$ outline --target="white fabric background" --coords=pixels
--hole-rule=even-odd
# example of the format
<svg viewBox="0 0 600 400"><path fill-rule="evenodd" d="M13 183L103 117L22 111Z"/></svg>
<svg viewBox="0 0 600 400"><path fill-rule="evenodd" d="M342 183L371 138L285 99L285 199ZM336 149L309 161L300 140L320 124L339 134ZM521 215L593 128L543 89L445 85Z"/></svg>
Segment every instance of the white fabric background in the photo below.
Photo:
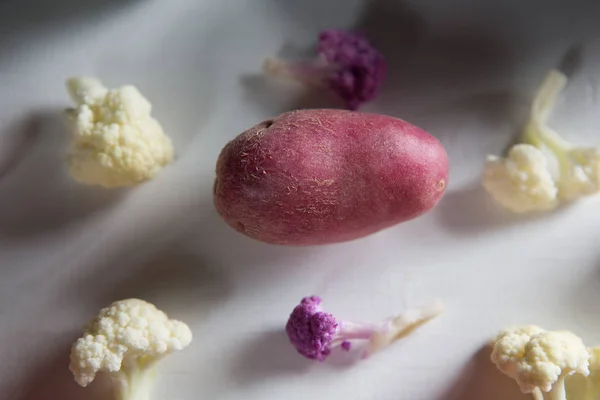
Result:
<svg viewBox="0 0 600 400"><path fill-rule="evenodd" d="M362 400L495 400L520 398L515 384L495 371L483 346L492 335L508 324L536 323L551 329L572 329L591 345L600 342L600 201L593 198L540 218L517 218L495 207L477 185L486 153L500 153L524 120L534 88L573 45L580 45L580 64L551 124L566 137L588 143L598 142L599 35L600 1L416 1L302 0L115 0L59 1L0 1L0 164L5 172L0 179L0 398L15 400L102 399L102 384L79 389L67 370L69 346L81 331L81 325L112 300L130 296L141 296L190 324L196 337L190 349L163 361L154 399L241 399L251 400L324 398ZM259 76L262 60L284 48L291 52L310 45L321 28L355 26L363 27L387 55L390 67L388 82L379 100L363 108L404 118L436 135L446 145L452 165L448 192L437 208L421 218L352 243L315 248L286 248L259 244L231 231L217 216L210 201L215 159L223 144L254 123L292 108L330 104L293 86L268 83ZM153 102L154 113L174 140L179 158L155 180L132 191L111 192L78 186L68 180L61 165L66 136L56 113L70 105L64 89L64 78L77 74L96 75L112 86L133 83ZM439 297L447 304L448 312L384 353L352 366L349 356L336 353L326 364L314 365L295 354L281 330L292 307L306 294L321 294L328 310L343 318L376 320Z"/></svg>

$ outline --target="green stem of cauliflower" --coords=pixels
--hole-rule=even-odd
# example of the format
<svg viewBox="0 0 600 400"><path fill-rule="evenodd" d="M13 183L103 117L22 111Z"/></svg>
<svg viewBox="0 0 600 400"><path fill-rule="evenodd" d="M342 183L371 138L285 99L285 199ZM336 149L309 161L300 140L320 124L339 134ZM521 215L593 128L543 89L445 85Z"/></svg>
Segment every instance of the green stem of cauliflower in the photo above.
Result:
<svg viewBox="0 0 600 400"><path fill-rule="evenodd" d="M563 139L560 135L548 126L548 119L555 106L558 97L565 87L567 82L566 76L558 71L551 71L547 76L541 86L532 106L530 118L522 137L523 142L534 146L540 149L546 148L552 152L557 159L559 176L557 182L560 197L567 201L581 196L596 193L600 183L599 179L600 171L600 154L594 148L580 148Z"/></svg>
<svg viewBox="0 0 600 400"><path fill-rule="evenodd" d="M530 119L523 133L522 141L541 149L545 147L553 153L557 160L559 167L559 171L560 177L568 176L569 172L571 166L568 153L574 147L563 139L547 125L548 120L560 94L566 85L567 81L566 77L557 71L551 71L546 77L532 105Z"/></svg>
<svg viewBox="0 0 600 400"><path fill-rule="evenodd" d="M594 394L595 385L591 379L587 379L589 380L586 380L586 387L585 394L583 400L595 400L596 396Z"/></svg>
<svg viewBox="0 0 600 400"><path fill-rule="evenodd" d="M114 379L117 381L116 390L116 400L150 400L151 391L153 387L156 370L155 368L156 362L152 361L153 362L137 363L124 368L116 374Z"/></svg>
<svg viewBox="0 0 600 400"><path fill-rule="evenodd" d="M582 400L596 400L600 399L600 388L598 385L600 376L598 375L598 371L591 370L590 374L585 380L585 393ZM597 349L595 349L596 354L593 355L593 357L597 357Z"/></svg>
<svg viewBox="0 0 600 400"><path fill-rule="evenodd" d="M530 115L530 119L523 133L522 141L533 145L539 148L545 145L555 153L560 154L573 147L557 135L558 134L549 128L547 124L549 118L555 106L558 97L566 85L567 81L566 77L561 73L557 71L550 71L542 84L532 104Z"/></svg>
<svg viewBox="0 0 600 400"><path fill-rule="evenodd" d="M565 381L565 377L563 376L560 378L553 384L552 389L548 394L549 396L549 400L567 400L566 394Z"/></svg>

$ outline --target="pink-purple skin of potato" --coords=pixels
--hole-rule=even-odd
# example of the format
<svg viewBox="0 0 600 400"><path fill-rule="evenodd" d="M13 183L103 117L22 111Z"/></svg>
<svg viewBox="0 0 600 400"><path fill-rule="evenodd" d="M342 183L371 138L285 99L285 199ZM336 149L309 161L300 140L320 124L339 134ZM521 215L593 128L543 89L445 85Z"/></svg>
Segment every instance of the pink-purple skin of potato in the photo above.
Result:
<svg viewBox="0 0 600 400"><path fill-rule="evenodd" d="M316 109L286 112L271 120L260 123L242 133L224 147L218 158L214 188L214 203L219 214L231 227L250 237L263 242L286 245L319 245L355 240L417 217L432 209L444 194L448 179L448 163L446 150L435 137L403 120L388 116L352 111L328 109Z"/></svg>

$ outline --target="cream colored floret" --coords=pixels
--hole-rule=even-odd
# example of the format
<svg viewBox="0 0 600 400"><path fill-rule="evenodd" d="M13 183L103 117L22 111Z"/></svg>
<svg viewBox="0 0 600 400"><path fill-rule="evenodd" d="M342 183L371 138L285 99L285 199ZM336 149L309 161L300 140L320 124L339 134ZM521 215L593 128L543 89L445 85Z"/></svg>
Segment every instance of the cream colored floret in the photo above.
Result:
<svg viewBox="0 0 600 400"><path fill-rule="evenodd" d="M115 302L108 307L102 309L96 318L87 325L83 336L76 341L72 348L70 368L76 381L82 386L86 386L93 381L98 372L116 372L127 369L139 369L151 364L169 354L187 347L192 339L192 334L189 328L185 323L175 320L170 320L165 313L157 309L153 304L137 299L128 299Z"/></svg>
<svg viewBox="0 0 600 400"><path fill-rule="evenodd" d="M506 158L494 156L489 156L484 169L482 184L489 194L502 206L514 212L520 212L539 211L552 209L558 204L557 199L558 190L552 177L548 165L548 161L544 154L534 146L526 144L519 144L512 147Z"/></svg>
<svg viewBox="0 0 600 400"><path fill-rule="evenodd" d="M592 148L574 147L567 154L571 162L565 164L569 166L568 168L563 168L561 178L559 185L559 193L562 200L570 201L579 197L595 194L600 191L600 150L597 148Z"/></svg>
<svg viewBox="0 0 600 400"><path fill-rule="evenodd" d="M523 354L525 346L533 336L544 331L541 327L534 325L527 325L517 327L509 328L502 330L496 337L492 343L494 347L491 356L492 360L501 371L512 378L516 379L516 364Z"/></svg>
<svg viewBox="0 0 600 400"><path fill-rule="evenodd" d="M129 85L114 89L107 89L96 78L72 78L67 81L67 89L76 107L68 110L72 133L67 156L67 162L70 175L78 182L90 185L98 185L111 188L136 185L152 178L166 165L172 161L174 152L171 140L163 131L162 127L151 115L151 103L133 86Z"/></svg>
<svg viewBox="0 0 600 400"><path fill-rule="evenodd" d="M517 363L517 381L523 392L531 394L537 387L544 392L552 391L552 386L562 377L576 373L586 376L589 374L589 354L581 339L569 331L548 331L536 335L526 344L523 356Z"/></svg>
<svg viewBox="0 0 600 400"><path fill-rule="evenodd" d="M550 398L556 400L566 400L565 389L565 377L575 374L590 375L589 367L590 355L581 338L568 331L546 331L537 326L529 325L527 326L510 328L503 331L493 340L493 350L491 358L501 372L516 380L523 393L532 393L536 399L541 399L541 392L546 392L551 394Z"/></svg>

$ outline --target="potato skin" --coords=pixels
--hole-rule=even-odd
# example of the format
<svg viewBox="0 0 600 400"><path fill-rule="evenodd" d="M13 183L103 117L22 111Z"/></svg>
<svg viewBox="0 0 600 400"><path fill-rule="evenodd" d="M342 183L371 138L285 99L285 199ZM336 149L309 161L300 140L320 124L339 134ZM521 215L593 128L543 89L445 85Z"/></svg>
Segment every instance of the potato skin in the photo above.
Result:
<svg viewBox="0 0 600 400"><path fill-rule="evenodd" d="M444 194L448 178L448 163L446 151L438 140L421 129L399 119L383 115L332 109L315 109L286 112L271 120L260 123L242 133L227 144L218 156L214 189L214 204L221 217L236 230L254 239L273 244L296 245L320 245L354 240L419 216L433 208Z"/></svg>

